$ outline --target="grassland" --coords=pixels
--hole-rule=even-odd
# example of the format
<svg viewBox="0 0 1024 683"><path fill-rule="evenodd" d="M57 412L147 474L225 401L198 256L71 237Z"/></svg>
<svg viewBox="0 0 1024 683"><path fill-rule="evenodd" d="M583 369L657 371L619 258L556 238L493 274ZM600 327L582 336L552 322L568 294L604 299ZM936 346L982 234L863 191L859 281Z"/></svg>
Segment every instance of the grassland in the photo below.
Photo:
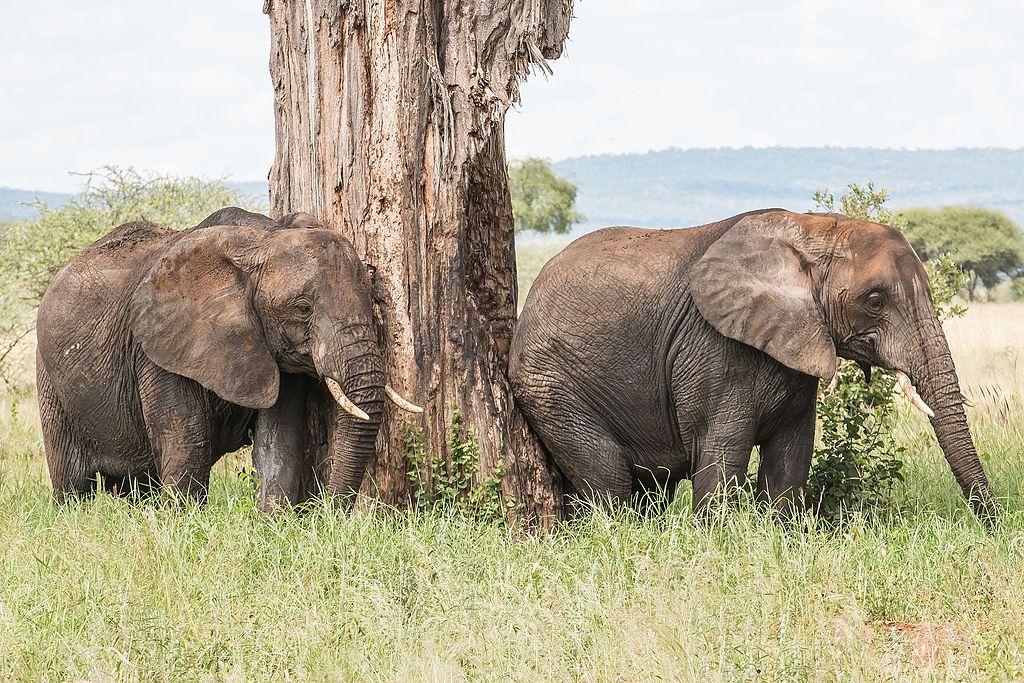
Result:
<svg viewBox="0 0 1024 683"><path fill-rule="evenodd" d="M250 480L237 476L245 461L237 455L216 467L210 504L204 509L172 509L160 504L133 505L104 496L64 509L50 502L33 400L0 400L0 680L180 681L187 680L553 681L750 680L1012 680L1024 678L1024 416L1024 305L978 305L947 329L968 395L975 401L970 414L985 463L1010 512L1000 529L983 528L967 511L925 422L907 411L898 436L907 447L907 481L888 516L853 519L840 528L783 528L746 507L699 524L688 513L685 492L664 516L652 519L595 513L544 536L530 537L499 525L480 525L443 513L412 515L366 510L345 518L323 510L267 516L256 510ZM545 257L521 248L524 265Z"/></svg>

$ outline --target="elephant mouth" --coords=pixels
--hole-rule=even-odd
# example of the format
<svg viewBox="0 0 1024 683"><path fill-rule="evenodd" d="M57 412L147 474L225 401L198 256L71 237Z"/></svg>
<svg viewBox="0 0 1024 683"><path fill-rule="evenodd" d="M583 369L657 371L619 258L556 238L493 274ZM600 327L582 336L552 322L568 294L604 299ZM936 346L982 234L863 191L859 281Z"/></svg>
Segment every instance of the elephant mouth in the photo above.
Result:
<svg viewBox="0 0 1024 683"><path fill-rule="evenodd" d="M330 377L325 377L325 382L330 393L334 399L342 409L357 419L364 421L369 421L369 415L361 409L346 395L337 381Z"/></svg>
<svg viewBox="0 0 1024 683"><path fill-rule="evenodd" d="M931 407L923 400L909 376L901 370L894 370L897 380L897 385L914 407L930 418L934 418L935 414Z"/></svg>
<svg viewBox="0 0 1024 683"><path fill-rule="evenodd" d="M354 417L365 422L370 419L368 414L357 406L345 393L338 382L333 378L325 376L324 379L329 392L341 408ZM387 384L385 388L385 395L398 407L408 412L416 414L423 412L423 408L407 400Z"/></svg>

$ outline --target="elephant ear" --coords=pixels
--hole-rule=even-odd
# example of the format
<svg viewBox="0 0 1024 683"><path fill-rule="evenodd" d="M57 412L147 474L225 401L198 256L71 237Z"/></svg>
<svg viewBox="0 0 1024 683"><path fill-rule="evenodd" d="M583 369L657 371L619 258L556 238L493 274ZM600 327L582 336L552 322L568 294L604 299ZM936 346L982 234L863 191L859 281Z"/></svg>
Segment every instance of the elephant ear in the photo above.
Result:
<svg viewBox="0 0 1024 683"><path fill-rule="evenodd" d="M702 316L721 334L763 351L791 369L829 380L836 372L836 349L815 294L813 275L814 254L824 251L821 239L816 239L808 223L821 220L780 211L748 217L738 222L713 244L691 270L690 288L692 296Z"/></svg>
<svg viewBox="0 0 1024 683"><path fill-rule="evenodd" d="M276 402L280 382L278 366L265 340L261 323L253 308L250 279L239 256L267 235L265 231L252 228L233 228L215 227L184 235L155 263L132 295L131 329L146 355L156 364L167 371L191 378L229 402L252 408L268 408Z"/></svg>

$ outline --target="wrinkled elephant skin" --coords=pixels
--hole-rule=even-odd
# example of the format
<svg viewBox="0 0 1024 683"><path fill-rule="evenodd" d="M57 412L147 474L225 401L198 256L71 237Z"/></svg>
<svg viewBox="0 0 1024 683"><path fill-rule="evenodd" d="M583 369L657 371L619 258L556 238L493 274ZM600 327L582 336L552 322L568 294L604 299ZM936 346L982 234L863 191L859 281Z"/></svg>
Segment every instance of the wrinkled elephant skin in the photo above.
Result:
<svg viewBox="0 0 1024 683"><path fill-rule="evenodd" d="M915 404L929 415L939 443L958 482L979 516L992 517L999 511L970 434L953 361L932 304L926 271L898 230L833 214L815 215L772 209L748 213L696 228L673 230L606 228L576 240L546 265L531 288L511 347L509 373L516 400L578 496L600 500L641 501L656 487L671 493L681 479L692 479L697 509L723 494L730 496L745 477L753 445L760 445L758 496L788 514L803 497L813 450L817 381L834 376L837 356L898 372L904 387L916 388Z"/></svg>
<svg viewBox="0 0 1024 683"><path fill-rule="evenodd" d="M38 312L37 377L46 454L55 495L60 500L93 492L99 480L125 494L136 486L164 485L197 499L205 500L211 467L224 454L246 445L256 430L257 468L264 467L271 475L261 484L263 503L298 502L309 495L308 463L295 463L301 449L302 416L308 402L328 395L324 381L333 380L361 417L336 409L328 494L351 499L372 456L384 398L384 370L373 320L367 271L347 239L321 227L309 214L294 214L279 221L233 208L219 211L194 229L177 232L143 221L122 225L82 251L53 279Z"/></svg>

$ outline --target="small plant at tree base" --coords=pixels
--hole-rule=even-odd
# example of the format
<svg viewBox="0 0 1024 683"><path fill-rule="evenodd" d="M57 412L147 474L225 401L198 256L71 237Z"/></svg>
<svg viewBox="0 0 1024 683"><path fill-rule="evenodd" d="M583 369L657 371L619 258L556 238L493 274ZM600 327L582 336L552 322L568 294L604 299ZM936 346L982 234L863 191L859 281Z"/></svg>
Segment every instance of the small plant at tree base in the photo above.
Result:
<svg viewBox="0 0 1024 683"><path fill-rule="evenodd" d="M895 484L903 481L902 447L892 438L898 411L893 393L896 378L891 373L874 371L871 384L867 384L859 367L855 363L843 362L838 365L835 387L818 392L818 408L821 430L820 442L815 451L807 487L807 495L820 517L833 520L844 510L861 510L884 504L891 500Z"/></svg>
<svg viewBox="0 0 1024 683"><path fill-rule="evenodd" d="M858 365L840 359L834 384L819 391L818 406L821 429L820 444L815 448L806 494L818 515L834 521L845 510L865 510L882 507L891 502L897 484L903 481L902 447L896 443L893 433L898 413L894 395L895 377L891 372L875 369L869 385ZM966 282L966 275L947 254L925 262L931 288L933 304L940 320L963 315L967 309L953 300ZM908 225L904 217L886 208L887 193L869 182L866 188L852 183L840 199L838 212L855 219L881 223L903 230ZM826 191L814 194L816 209L836 212L834 195Z"/></svg>
<svg viewBox="0 0 1024 683"><path fill-rule="evenodd" d="M424 443L422 427L411 421L404 426L402 436L405 456L409 464L407 475L411 485L413 506L420 510L439 508L455 510L480 521L497 521L505 518L506 508L514 507L514 501L503 502L501 495L501 481L504 476L504 462L500 459L496 462L493 473L474 484L480 469L480 449L475 437L464 429L460 411L453 408L449 429L449 441L450 463L440 456L428 454Z"/></svg>

